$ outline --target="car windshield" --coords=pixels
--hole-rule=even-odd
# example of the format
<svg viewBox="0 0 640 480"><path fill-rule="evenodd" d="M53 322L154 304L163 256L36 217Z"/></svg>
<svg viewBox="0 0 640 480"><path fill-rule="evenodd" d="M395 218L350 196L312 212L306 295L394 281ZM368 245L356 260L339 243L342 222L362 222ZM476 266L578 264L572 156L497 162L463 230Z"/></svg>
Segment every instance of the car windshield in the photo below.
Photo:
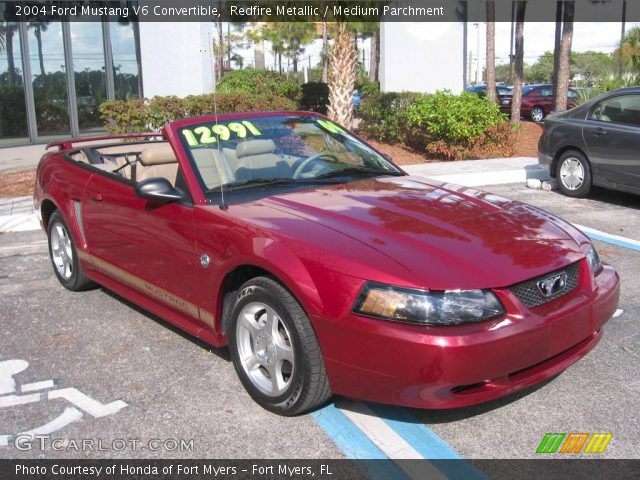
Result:
<svg viewBox="0 0 640 480"><path fill-rule="evenodd" d="M206 192L215 194L222 187L226 189L242 189L251 187L290 184L313 184L345 182L365 177L375 176L404 175L399 169L356 137L331 121L313 116L281 116L249 117L241 119L193 124L180 129L180 136Z"/></svg>

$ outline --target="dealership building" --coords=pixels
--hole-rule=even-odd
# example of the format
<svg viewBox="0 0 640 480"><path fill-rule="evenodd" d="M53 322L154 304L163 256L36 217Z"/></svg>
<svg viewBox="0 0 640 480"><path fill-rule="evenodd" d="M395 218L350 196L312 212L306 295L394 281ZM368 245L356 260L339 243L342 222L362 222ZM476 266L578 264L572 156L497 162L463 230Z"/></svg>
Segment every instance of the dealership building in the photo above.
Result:
<svg viewBox="0 0 640 480"><path fill-rule="evenodd" d="M27 22L19 22L10 14L9 2L0 2L0 146L47 142L60 137L92 135L104 132L98 106L106 100L167 95L182 96L214 92L214 60L211 48L215 35L213 22L138 22L122 18L94 17L80 21L64 22L61 18L38 16ZM382 23L380 41L380 80L384 91L433 91L444 88L460 92L465 84L466 22L443 23L428 26L418 23ZM445 50L437 45L448 45Z"/></svg>

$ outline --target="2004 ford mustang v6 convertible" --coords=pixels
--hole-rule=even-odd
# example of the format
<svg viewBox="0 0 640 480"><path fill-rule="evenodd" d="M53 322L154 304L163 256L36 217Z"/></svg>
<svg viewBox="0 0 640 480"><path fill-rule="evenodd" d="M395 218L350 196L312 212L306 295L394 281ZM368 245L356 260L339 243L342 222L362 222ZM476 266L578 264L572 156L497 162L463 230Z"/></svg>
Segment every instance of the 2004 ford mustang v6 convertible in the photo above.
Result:
<svg viewBox="0 0 640 480"><path fill-rule="evenodd" d="M52 143L38 166L35 202L46 231L55 274L64 287L74 291L102 285L218 348L229 344L235 369L249 394L263 407L286 416L305 412L325 402L332 393L374 401L423 408L461 407L503 396L555 376L589 352L600 339L603 325L618 307L619 279L613 268L602 264L590 240L569 223L531 206L480 191L409 176L366 143L320 115L302 112L271 112L200 117L171 122L158 134L67 140Z"/></svg>

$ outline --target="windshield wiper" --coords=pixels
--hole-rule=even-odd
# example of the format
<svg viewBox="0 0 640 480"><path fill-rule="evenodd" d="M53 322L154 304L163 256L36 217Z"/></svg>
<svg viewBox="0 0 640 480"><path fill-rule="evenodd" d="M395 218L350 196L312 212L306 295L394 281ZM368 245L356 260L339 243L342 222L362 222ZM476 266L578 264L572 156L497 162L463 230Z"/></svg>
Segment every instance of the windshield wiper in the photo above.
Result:
<svg viewBox="0 0 640 480"><path fill-rule="evenodd" d="M329 179L324 179L316 180L315 178L301 179L280 177L276 178L256 178L233 182L232 183L224 184L223 187L231 189L248 186L259 185L290 184L322 183L337 183L337 180ZM218 191L220 187L216 187L208 190L208 193Z"/></svg>
<svg viewBox="0 0 640 480"><path fill-rule="evenodd" d="M319 175L313 178L318 179L323 179L337 177L357 175L379 175L400 176L404 174L402 172L394 171L390 171L366 168L367 167L349 167L337 170L336 170Z"/></svg>

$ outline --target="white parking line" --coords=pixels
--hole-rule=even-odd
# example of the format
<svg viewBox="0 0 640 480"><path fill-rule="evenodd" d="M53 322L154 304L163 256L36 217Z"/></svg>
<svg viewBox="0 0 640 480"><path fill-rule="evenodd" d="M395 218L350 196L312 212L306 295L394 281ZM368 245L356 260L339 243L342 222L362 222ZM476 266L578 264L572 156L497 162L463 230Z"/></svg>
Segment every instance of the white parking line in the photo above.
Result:
<svg viewBox="0 0 640 480"><path fill-rule="evenodd" d="M0 408L22 405L39 402L42 398L42 394L38 393L34 394L17 396L19 395L11 395L0 397Z"/></svg>
<svg viewBox="0 0 640 480"><path fill-rule="evenodd" d="M625 311L621 309L617 309L614 313L612 317L615 318L616 318L623 314L624 312Z"/></svg>
<svg viewBox="0 0 640 480"><path fill-rule="evenodd" d="M425 458L416 450L402 437L364 404L360 402L336 402L339 408L370 440L392 460L423 459ZM411 478L423 478L428 471L428 479L447 479L433 464L421 464L401 463L397 465Z"/></svg>
<svg viewBox="0 0 640 480"><path fill-rule="evenodd" d="M37 382L21 385L21 390L24 394L24 392L28 392L46 389L55 387L55 382L52 380L48 380L44 381Z"/></svg>
<svg viewBox="0 0 640 480"><path fill-rule="evenodd" d="M121 400L114 401L108 404L103 404L100 402L91 398L75 388L66 388L48 392L48 399L64 398L68 401L94 417L98 418L116 413L128 404Z"/></svg>

